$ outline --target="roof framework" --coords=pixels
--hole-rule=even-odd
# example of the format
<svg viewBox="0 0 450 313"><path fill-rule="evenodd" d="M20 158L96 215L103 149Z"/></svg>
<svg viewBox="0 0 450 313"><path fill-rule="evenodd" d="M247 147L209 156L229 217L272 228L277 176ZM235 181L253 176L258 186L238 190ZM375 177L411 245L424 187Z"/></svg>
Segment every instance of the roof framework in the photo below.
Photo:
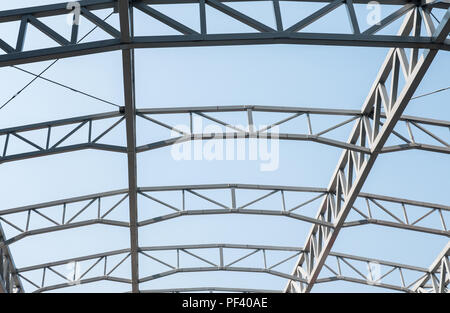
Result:
<svg viewBox="0 0 450 313"><path fill-rule="evenodd" d="M105 280L128 284L132 292L240 291L244 292L277 291L242 288L205 287L164 290L143 290L139 285L148 281L183 272L230 271L262 273L287 279L285 292L310 292L314 285L339 280L408 292L448 292L450 247L448 243L429 268L425 268L334 252L332 247L342 228L373 224L449 237L446 221L450 206L364 193L361 189L379 154L412 149L417 149L446 154L450 152L449 141L428 128L449 129L450 122L403 115L405 109L437 53L450 50L450 5L448 1L431 0L413 1L378 1L382 6L401 5L399 9L365 31L360 30L354 4L367 4L364 0L322 0L296 1L324 3L322 8L287 28L283 24L279 1L272 0L276 28L272 28L238 11L227 4L241 1L197 0L82 0L80 4L80 24L85 18L113 39L81 43L76 22L71 27L71 38L67 39L59 34L62 30L49 27L40 18L69 14L74 8L64 3L4 11L0 12L0 23L21 21L15 47L0 38L0 67L117 50L122 52L124 106L112 112L0 129L0 135L6 138L0 157L2 163L85 149L97 149L127 154L128 164L128 188L4 210L0 210L0 220L17 230L17 235L6 238L0 224L0 290L4 292L25 292L22 281L26 281L39 292L68 287L74 283L58 272L57 267L69 263L94 262L76 282L82 284ZM390 49L360 110L257 106L227 106L154 109L136 109L135 99L134 48L234 45L251 45L255 44L293 44L386 47ZM257 138L272 135L271 128L302 116L306 118L307 133L279 133L280 140L309 141L343 149L328 186L323 188L234 184L140 187L137 183L137 153L169 146L183 141L212 139L217 134L180 131L160 120L159 115L182 114L192 122L192 116L198 116L228 128L229 132L220 134L224 139ZM310 223L311 229L302 247L280 247L260 245L234 245L222 243L206 245L159 246L139 247L138 228L186 215L208 215L212 214L244 214L282 216ZM26 237L83 226L102 224L128 228L130 232L130 248L21 268L16 267L8 246ZM327 19L327 14L341 6L346 7L352 34L306 33L301 30L319 19ZM253 33L213 34L208 32L205 11L207 5L254 29ZM159 4L198 3L200 31L196 31L156 10L150 5ZM133 14L137 10L178 31L181 35L134 36ZM179 132L180 137L153 141L138 147L136 137L136 119ZM171 213L142 221L138 220L138 197L144 197L169 208ZM25 50L27 28L30 24L56 42L56 46L33 50ZM355 263L369 264L374 262L380 264L384 270L382 277L397 275L396 283L384 283L365 276ZM273 113L290 113L288 117L262 129L253 129L254 112ZM203 263L197 267L185 267L177 256L170 264L154 255L154 251L174 251L177 255L188 254ZM126 124L126 147L102 143L102 138L120 123ZM210 113L241 112L247 119L246 129L235 128ZM310 120L313 115L343 116L348 119L318 131ZM139 264L146 258L158 262L167 269L144 277L139 275ZM286 206L285 197L287 192L314 194L311 199L292 208ZM213 209L187 209L185 194L201 198L217 207ZM236 195L240 190L263 191L268 192L241 206L237 206ZM154 192L177 191L183 201L179 208L157 198ZM108 216L124 200L128 203L130 221L110 220ZM119 16L120 28L116 28L94 14L101 9L110 9ZM280 209L247 208L266 198L277 196L280 200ZM28 139L20 133L38 131L47 129L45 147ZM306 204L317 200L321 201L315 216L300 215L297 210ZM88 138L78 144L65 144L68 139L83 127L90 129ZM219 190L229 194L230 204L205 196L202 190ZM129 257L131 278L114 277L114 270ZM254 267L239 266L239 262L256 253L263 259L263 265ZM334 138L329 132L345 125L353 125L348 139ZM72 130L55 143L51 144L52 130L63 126L73 126ZM267 253L281 250L291 255L273 265L267 262ZM23 142L29 146L28 152L10 153L11 137ZM378 34L395 20L403 20L398 33L390 35ZM245 255L231 262L224 261L228 249L241 249ZM30 222L38 214L50 223L49 227L31 228ZM92 131L99 120L108 120L112 123L95 138ZM26 213L26 228L21 227L8 220L12 215ZM44 215L43 208L60 207L61 221ZM291 273L280 272L277 267L295 257L296 263ZM81 213L97 205L97 219L79 219ZM205 249L215 251L219 261L213 261L198 255L197 251ZM74 216L66 216L66 208L75 203L86 203ZM50 271L59 276L63 282L56 284L46 284L45 275ZM117 203L102 212L101 200L118 196ZM437 23L432 20L432 10L444 10L443 19ZM440 223L421 225L421 221L432 213ZM402 141L399 145L385 145L391 134ZM416 280L405 282L405 271L416 272ZM31 272L40 272L39 283L26 276ZM106 265L112 256L121 256L118 264ZM399 217L391 208L401 205L404 215ZM420 212L420 218L412 220L407 213L411 211ZM375 217L377 210L388 214L382 219ZM319 274L326 270L331 276L319 278ZM83 278L90 271L98 271L97 275ZM348 219L352 211L359 219ZM424 26L427 36L420 35ZM422 133L419 141L416 133Z"/></svg>

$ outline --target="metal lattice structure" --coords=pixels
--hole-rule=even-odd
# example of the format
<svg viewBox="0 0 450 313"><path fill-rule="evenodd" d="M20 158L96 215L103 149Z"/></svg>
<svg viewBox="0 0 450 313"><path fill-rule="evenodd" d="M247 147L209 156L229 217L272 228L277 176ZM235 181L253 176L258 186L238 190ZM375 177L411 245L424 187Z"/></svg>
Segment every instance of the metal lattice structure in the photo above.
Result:
<svg viewBox="0 0 450 313"><path fill-rule="evenodd" d="M310 292L314 285L338 280L381 287L403 292L448 292L450 243L446 245L429 268L425 268L340 253L333 250L333 245L342 229L372 224L449 237L448 222L450 206L366 193L360 191L379 154L415 149L450 155L450 140L437 135L431 129L450 129L450 122L403 115L405 109L437 53L450 51L450 2L438 0L378 0L381 6L398 5L402 7L363 32L358 23L354 4L368 4L367 0L292 0L301 2L322 3L323 7L289 27L284 26L279 0L271 0L277 28L270 27L227 5L241 0L79 0L80 22L89 21L111 38L81 43L77 23L70 26L71 38L60 36L61 29L54 29L43 23L42 18L69 14L74 8L65 3L10 10L0 12L0 23L20 22L15 47L0 38L0 67L119 50L122 54L124 106L112 112L0 129L0 137L4 138L4 145L0 151L0 163L88 149L95 149L127 154L128 163L128 188L27 206L0 210L0 222L15 229L16 235L6 238L0 225L0 290L6 292L25 292L22 281L27 281L37 293L69 286L73 283L58 271L58 267L68 263L92 262L77 283L82 284L106 280L129 284L132 292L234 291L249 292L280 292L272 290L208 287L155 290L141 290L140 283L183 272L228 271L265 273L283 278L288 281L284 292ZM360 110L259 106L230 106L135 109L134 48L243 45L289 44L385 47L390 49ZM271 137L271 128L303 116L307 132L279 133L279 140L309 141L342 149L342 154L328 185L323 188L234 184L146 187L137 185L137 153L165 147L185 141L211 139L218 134L180 131L160 120L158 116L180 114L192 125L193 115L229 128L219 136L226 139ZM209 244L140 247L138 243L138 232L140 227L187 215L210 215L214 214L242 214L280 216L310 223L311 229L302 248L261 245ZM26 237L94 224L101 224L130 229L130 245L128 249L113 251L20 268L16 267L8 246ZM308 33L301 30L341 6L346 7L352 34ZM214 34L208 33L206 9L207 5L252 28L252 33ZM194 30L152 7L158 4L198 4L200 31ZM177 31L180 35L134 36L133 13L137 10ZM136 145L136 119L179 132L180 136ZM170 213L144 220L138 220L138 195L168 208ZM55 41L56 45L36 50L24 50L28 24ZM366 264L379 263L383 270L381 278L396 274L396 283L385 283L369 278L357 268L357 263ZM263 129L253 129L255 111L264 114L286 113L291 115ZM247 130L234 127L210 114L237 112L244 115L248 123ZM119 146L102 142L103 137L120 124L125 124L127 145ZM326 129L316 129L310 116L346 116L346 121L337 123ZM148 258L163 265L165 270L143 277L139 275L139 262ZM310 200L288 208L285 199L288 193L309 193ZM116 28L96 15L96 11L107 9L119 16L120 28ZM202 199L215 206L207 209L188 209L186 194ZM129 221L116 220L108 216L121 203L128 203ZM183 204L177 207L158 198L154 193L177 192ZM267 192L246 203L238 204L237 195L242 190ZM268 197L279 197L279 208L248 208ZM127 259L131 265L131 278L115 276L115 269ZM346 125L353 125L347 140L333 138L331 131ZM252 267L239 266L239 262L257 253L264 265ZM321 201L315 215L306 215L298 210L315 199ZM226 203L201 194L205 189L224 192L230 201ZM398 33L387 35L378 33L396 20L403 20ZM82 128L88 128L88 136L81 143L65 143ZM202 264L192 268L180 263L179 254L188 254ZM283 251L290 255L276 263L267 262L267 256L274 251ZM169 263L154 255L154 251L174 251L177 256ZM26 138L25 133L45 133L44 146ZM280 272L277 267L295 257L296 263L291 273ZM60 127L73 127L55 143L51 132ZM11 149L12 139L25 143L29 149L18 153ZM62 278L59 284L46 284L45 273L51 272ZM45 208L57 207L61 218L57 220L45 215ZM206 249L217 255L218 261L202 257L196 252ZM240 249L245 254L239 258L227 258L228 249ZM44 227L33 227L32 220L37 217L44 218L49 224ZM97 210L97 218L83 219L81 213L90 209ZM445 12L441 21L435 22L432 18L433 9ZM27 217L20 226L9 219L15 215ZM424 218L435 215L436 225L421 224ZM65 214L68 207L82 203L74 215ZM402 142L397 145L385 144L391 134ZM39 272L40 282L34 281L26 274ZM404 272L412 272L416 279L405 281ZM318 278L325 267L332 274L328 277ZM106 208L102 203L108 198L114 198L112 204ZM420 212L420 217L411 219L409 211ZM398 216L394 207L401 207L404 216ZM110 122L107 128L97 122L106 120ZM386 213L383 218L377 217L377 211ZM357 215L357 219L349 218L351 211ZM114 263L107 263L114 257L120 258ZM424 27L427 36L420 35ZM248 0L254 4L260 0Z"/></svg>

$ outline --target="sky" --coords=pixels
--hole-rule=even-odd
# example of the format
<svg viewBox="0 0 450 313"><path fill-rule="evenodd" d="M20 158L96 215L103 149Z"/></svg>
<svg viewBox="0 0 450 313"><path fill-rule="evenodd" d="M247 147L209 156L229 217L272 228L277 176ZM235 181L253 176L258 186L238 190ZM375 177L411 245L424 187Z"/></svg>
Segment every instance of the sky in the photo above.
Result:
<svg viewBox="0 0 450 313"><path fill-rule="evenodd" d="M151 108L230 105L258 105L353 109L360 110L388 49L378 48L290 45L246 46L142 49L136 50L136 108ZM275 171L261 172L258 161L247 160L221 161L175 161L169 147L138 154L138 185L142 187L175 185L236 183L318 187L326 188L341 154L341 149L310 142L280 141L279 167ZM0 164L1 210L53 200L127 188L127 154L101 151L85 150ZM183 217L142 227L139 232L139 246L152 246L203 243L231 243L276 245L301 247L311 227L309 223L282 217L246 215L207 215ZM380 155L362 188L363 192L450 205L449 186L450 163L447 154L410 150ZM383 259L427 268L449 240L445 237L371 225L342 229L332 251ZM17 267L129 247L129 231L118 227L94 225L24 238L10 246ZM96 113L116 111L116 107L38 79L0 111L0 128L22 125ZM118 105L123 105L121 53L117 51L59 60L44 76ZM221 272L177 274L141 284L141 289L204 286L220 286L282 290L287 280L265 274ZM410 101L404 114L443 120L450 120L449 91ZM447 52L439 52L414 95L418 95L450 86L449 74L450 58ZM0 102L5 102L34 77L11 67L0 68L1 93ZM207 13L209 30L215 33L246 32L248 28L211 9ZM319 22L304 31L349 32L345 8L341 7L330 15L326 22ZM154 6L197 30L196 6L190 5ZM135 35L169 34L176 33L148 17L135 13ZM137 126L137 145L148 143L154 138L170 137L170 131L138 119ZM271 26L274 22L269 3L261 2L255 7L246 3L229 5ZM314 292L380 292L384 289L341 282L315 285ZM282 2L282 11L286 27L291 25L321 5L304 5ZM60 290L69 292L86 291L90 292L129 291L129 285L112 282L99 282ZM30 26L25 49L43 48L50 41ZM138 219L154 214L161 208L157 203L139 197ZM12 44L17 33L18 23L0 23L0 38ZM0 10L61 2L57 1L2 1ZM126 143L124 123L108 135L108 142L118 144ZM143 276L158 269L159 264L142 260L140 269ZM42 71L51 61L19 66L35 73ZM128 220L126 200L115 212L117 219ZM64 26L67 19L63 17L42 19L49 25ZM222 114L224 120L241 123L243 114ZM119 275L128 276L130 264L128 259L118 269ZM80 34L86 33L94 26L82 19ZM86 40L104 39L104 35L96 29ZM179 203L179 198L161 192L160 198ZM344 127L338 135L345 141L352 127ZM317 200L304 209L315 213L320 205ZM388 34L398 28L400 23L396 22L382 31ZM9 226L1 222L7 237L15 233ZM118 28L118 17L114 14L108 21ZM317 119L313 125L323 125L334 121ZM293 260L282 268L288 274L293 267ZM398 8L394 6L381 12L384 16ZM95 13L104 18L111 12L103 10ZM219 192L205 192L204 195L223 197ZM238 202L242 204L248 195L238 194ZM357 5L357 13L368 12L365 7ZM69 36L68 28L61 27L61 35ZM276 204L270 201L260 203L268 208ZM289 127L296 127L301 119L292 121ZM24 217L17 216L15 221L24 224ZM47 211L57 217L60 211ZM31 285L25 283L25 290L32 290ZM450 221L448 213L445 217L448 226ZM70 268L62 268L62 272L70 272ZM260 123L269 122L261 116ZM249 259L250 264L261 260ZM175 119L170 122L179 123L181 119Z"/></svg>

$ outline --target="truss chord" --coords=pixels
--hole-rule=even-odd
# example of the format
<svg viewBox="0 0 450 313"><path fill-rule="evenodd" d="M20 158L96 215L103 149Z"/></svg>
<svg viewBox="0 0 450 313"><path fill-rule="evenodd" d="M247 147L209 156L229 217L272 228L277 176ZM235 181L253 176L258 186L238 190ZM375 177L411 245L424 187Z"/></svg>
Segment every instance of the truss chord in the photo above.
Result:
<svg viewBox="0 0 450 313"><path fill-rule="evenodd" d="M15 225L11 225L18 233L0 243L0 247L6 246L30 236L97 224L101 224L119 227L129 227L129 223L118 220L110 220L105 217L129 196L126 190L118 190L108 192L32 205L16 208L0 210L0 219L8 223L7 216L27 212L26 222L27 226L25 231ZM371 201L378 205L375 208L379 208L394 219L376 219L372 217L373 212L369 211L369 216L359 212L363 219L345 222L341 227L356 227L371 224L427 233L441 236L450 237L450 233L446 228L445 220L450 212L449 206L364 193L359 193L358 198L367 202ZM137 227L143 227L153 224L184 216L210 215L221 214L244 214L286 217L313 224L322 226L326 229L334 229L334 225L322 217L314 218L310 216L297 214L282 209L274 210L254 208L250 209L223 206L219 208L192 208L185 203L183 211L183 204L179 207L170 205L169 210L174 211L137 222ZM206 190L210 189L237 190L263 190L268 191L263 197L282 191L299 192L311 192L318 195L306 202L311 202L325 195L330 200L330 195L322 188L236 184L220 184L218 185L199 185L148 187L137 188L140 194L151 192L178 191L182 196L184 190ZM39 210L49 207L59 207L62 212L62 224L49 220L53 225L29 229L30 213L32 211L39 215ZM103 197L119 196L114 204L101 216L92 219L87 218L74 223L74 219L78 216L96 201L100 202ZM420 218L413 223L406 223L392 216L390 206L394 207L400 205L406 210L418 209L423 210ZM83 205L67 223L65 220L66 205L79 202ZM439 221L425 227L417 224L431 214L439 214ZM255 195L254 200L249 202L256 203L261 196ZM208 202L215 204L215 200L208 198ZM383 201L382 209L378 201ZM164 201L162 205L166 206ZM301 206L306 204L302 202Z"/></svg>
<svg viewBox="0 0 450 313"><path fill-rule="evenodd" d="M127 148L123 146L108 145L99 143L100 139L121 122L125 118L123 110L96 114L34 124L0 129L0 136L6 136L3 148L3 155L0 159L0 163L73 151L87 149L94 149L125 153ZM301 133L277 133L277 139L282 140L308 141L340 148L347 148L353 151L368 154L371 150L360 143L347 143L341 138L331 134L325 138L324 134L355 120L361 121L361 113L349 110L301 108L290 107L253 106L253 111L266 114L279 113L289 113L296 112L294 116L306 113L311 115L324 116L328 115L341 116L353 116L349 119L338 123L315 135L310 135L308 131ZM421 130L425 129L430 138L424 138L419 141L410 141L394 129L393 134L403 140L403 144L382 147L381 153L389 153L416 149L433 152L450 154L450 148L445 141L423 127L427 125L446 128L450 127L450 122L404 115L400 117L399 121L404 121L410 137L414 138L410 125L412 124ZM138 153L160 148L188 141L197 140L225 139L229 140L241 138L259 138L264 139L274 134L270 132L262 134L260 130L254 133L244 132L239 128L236 132L188 134L179 137L162 140L143 145L136 148ZM205 114L201 112L246 112L247 106L225 106L221 107L197 107L174 109L139 109L136 114L154 122L158 121L147 116L151 114L164 114L168 115L183 113L188 118L192 112L201 115ZM38 145L19 134L30 131L36 131L47 128L46 143L45 148ZM56 143L50 146L50 136L52 128L71 124L76 125L74 129ZM87 123L89 131L88 138L81 139L81 143L77 143L61 146L62 143ZM17 137L30 145L29 150L16 154L8 153L11 144L10 135ZM93 121L111 118L111 126L92 140ZM351 158L355 159L356 170L359 171L361 161L353 153ZM370 119L363 114L364 128L369 129ZM158 125L165 128L172 128L169 124L157 122ZM438 145L431 139L435 139L444 146ZM380 113L381 118L386 119L385 113ZM384 126L385 123L380 121L379 125ZM228 124L220 121L224 125Z"/></svg>
<svg viewBox="0 0 450 313"><path fill-rule="evenodd" d="M23 29L19 34L16 50L11 47L2 40L0 46L7 54L0 56L0 66L19 64L107 51L147 47L166 47L222 45L269 44L310 44L333 45L417 48L450 50L450 44L446 41L436 41L431 37L400 35L381 35L377 32L407 13L417 5L407 1L379 1L379 5L403 5L401 9L387 16L381 23L370 28L362 34L357 32L357 25L352 3L366 4L371 1L321 0L325 6L287 29L283 31L281 11L277 9L278 0L274 2L273 8L276 19L276 30L225 4L221 1L211 0L187 0L152 1L152 4L164 4L193 3L199 4L200 13L199 20L201 34L196 32L177 21L145 5L149 2L136 0L130 3L136 8L159 20L164 24L179 31L181 35L169 35L139 36L126 43L121 42L121 33L111 25L103 21L91 12L100 9L115 8L116 2L109 0L97 0L94 5L91 1L80 1L80 8L82 16L94 23L102 31L114 39L99 40L82 44L72 44L77 35L78 27L71 27L72 37L69 45L58 36L56 31L44 25L40 28L44 34L60 42L60 46L46 49L22 51L24 35L29 19L33 20L42 17L57 16L71 12L61 4L39 6L28 8L4 11L0 15L0 23L22 20ZM319 19L325 19L329 13L342 4L346 5L350 26L355 30L350 33L315 33L297 32L306 26ZM251 27L255 31L236 34L232 33L216 34L207 32L205 5L215 8L235 20ZM424 3L421 7L421 11L435 8L448 8L448 4L438 4ZM312 0L308 2L318 2Z"/></svg>
<svg viewBox="0 0 450 313"><path fill-rule="evenodd" d="M222 270L244 272L264 273L290 279L295 279L302 283L303 280L272 269L288 261L305 250L298 247L289 247L258 245L224 244L219 243L217 244L206 244L140 247L139 252L151 259L170 268L170 270L161 272L142 278L139 282L144 282L179 273L214 271ZM104 280L109 280L124 283L131 283L131 281L123 278L110 276L130 255L130 249L122 249L91 255L63 260L17 269L17 273L36 288L35 292L54 290L71 286L74 283L62 275L58 275L65 282L61 283L56 282L51 285L46 284L45 273L47 269L57 274L55 267L74 262L76 263L94 261L90 267L76 280L77 284L84 284ZM343 276L338 262L338 268L336 272L330 265L324 264L335 276L321 279L317 283L336 280L344 280L358 283L407 292L413 291L404 285L404 280L397 283L389 284L382 283L381 280L396 270L414 272L414 276L419 276L418 281L423 278L423 274L427 275L428 269L388 261L332 252L329 254L337 258L349 266L359 278L351 276ZM228 253L229 249L237 249L248 251L244 256L225 266L219 266L192 253L200 262L205 262L209 265L205 267L186 267L181 264L175 267L148 254L151 251L180 251L188 252L193 249L198 250L207 250L213 255L218 252L223 256ZM296 252L270 267L265 266L241 267L233 265L260 251L264 251L260 264L264 264L265 255L274 251ZM350 262L359 262L365 264L369 262L376 262L388 269L380 278L368 278ZM103 273L101 267L96 270L102 272L98 277L94 271L91 278L83 278L98 264L109 257L124 255L108 273ZM25 276L27 272L43 271L43 282L40 286Z"/></svg>

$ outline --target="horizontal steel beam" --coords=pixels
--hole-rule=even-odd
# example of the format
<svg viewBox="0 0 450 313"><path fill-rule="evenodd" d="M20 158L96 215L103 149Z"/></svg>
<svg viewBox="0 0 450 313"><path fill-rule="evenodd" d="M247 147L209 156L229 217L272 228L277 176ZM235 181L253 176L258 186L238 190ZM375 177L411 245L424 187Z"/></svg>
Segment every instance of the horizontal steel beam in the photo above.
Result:
<svg viewBox="0 0 450 313"><path fill-rule="evenodd" d="M150 192L171 191L194 190L230 189L259 190L273 191L273 190L299 192L322 193L327 192L326 188L312 187L282 186L278 185L242 184L205 184L203 185L188 185L168 186L146 187L139 187L137 192ZM0 216L34 210L77 202L85 201L98 198L124 194L127 194L127 189L121 189L112 191L92 194L84 196L75 197L58 200L32 205L25 206L9 209L4 209L0 210ZM411 200L403 198L399 198L362 192L358 195L363 198L373 199L401 204L405 204L418 207L425 207L433 209L440 209L446 211L450 211L450 206L427 202Z"/></svg>
<svg viewBox="0 0 450 313"><path fill-rule="evenodd" d="M23 15L33 15L38 18L43 17L62 15L68 14L73 10L69 7L68 9L68 2L62 2L62 3L22 8L0 11L0 22L20 21ZM77 2L79 2L80 6L91 11L116 8L117 4L116 0L82 0ZM199 0L132 0L133 4L145 3L153 5L162 4L197 4ZM403 5L413 3L415 2L411 0L381 0L376 1L382 5ZM435 7L448 8L449 4L444 2L438 3L439 1L422 0L421 6L431 6ZM332 1L328 0L289 0L289 2L320 3L328 3ZM261 2L266 0L222 0L219 2L226 3L253 2ZM370 2L370 0L353 0L353 4L366 4Z"/></svg>
<svg viewBox="0 0 450 313"><path fill-rule="evenodd" d="M31 7L29 7L0 11L0 21L7 21L20 20L20 16L24 14L35 14L39 17L59 15L70 13L71 9L67 9L67 2L60 3ZM79 2L82 7L86 7L90 10L99 10L109 8L114 8L116 5L115 0L81 0ZM162 4L193 4L198 3L198 0L132 0L133 3ZM402 5L414 2L410 0L380 0L379 3L383 5ZM330 3L330 0L288 0L292 2ZM222 3L256 2L260 2L265 0L223 0ZM430 0L422 0L421 5L433 5L434 3L440 1ZM353 0L353 3L358 4L367 4L371 0Z"/></svg>
<svg viewBox="0 0 450 313"><path fill-rule="evenodd" d="M266 139L272 136L278 140L289 141L309 141L334 147L365 153L371 153L368 148L361 147L336 140L321 137L316 135L296 134L281 133L275 134L271 133L263 134L248 132L226 132L224 133L212 133L194 134L172 138L171 139L163 140L139 146L137 148L138 153L144 152L186 142L200 140L209 140L216 139L214 140L229 139L248 139L253 138L260 139L258 138Z"/></svg>
<svg viewBox="0 0 450 313"><path fill-rule="evenodd" d="M383 28L404 15L415 6L415 2L409 1L380 1L380 5L399 4L403 7L384 18L380 23L364 32L360 32L353 3L366 3L370 1L320 1L312 0L298 2L313 3L321 2L329 4L301 20L289 28L283 27L282 14L279 6L274 5L274 13L277 18L277 25L276 30L228 6L225 1L207 0L203 4L198 1L131 1L134 10L139 10L178 31L182 35L175 35L137 36L124 41L122 32L96 16L95 11L99 9L113 9L118 11L117 4L114 0L88 0L80 1L81 17L95 23L98 29L114 39L92 41L88 43L78 43L78 36L72 37L70 41L58 34L65 30L53 29L38 19L71 13L71 7L65 3L4 11L0 12L0 23L20 21L22 26L17 38L16 46L12 47L0 38L0 47L6 54L0 56L0 67L48 60L117 50L142 48L207 46L274 44L338 45L343 46L392 47L450 50L450 41L436 41L431 37L387 35L378 34ZM184 3L199 4L200 11L204 12L204 5L210 6L224 13L237 21L247 25L254 29L254 33L238 33L212 34L207 31L206 15L200 14L200 32L191 29L179 22L150 7L146 3L155 4L162 3L166 5ZM327 19L327 14L342 5L347 6L349 12L353 12L352 24L353 34L316 33L297 32L310 24L320 19ZM24 44L26 37L26 27L29 22L35 25L39 30L52 39L57 41L60 46L33 50L23 51ZM424 9L445 8L446 4L434 4L420 3ZM72 34L79 34L72 30Z"/></svg>
<svg viewBox="0 0 450 313"><path fill-rule="evenodd" d="M241 105L211 106L187 107L150 108L136 109L136 114L140 116L145 115L196 113L246 112L251 109L254 112L283 113L292 113L316 115L325 115L340 116L359 117L364 116L359 110L316 108L286 106ZM6 135L9 133L17 133L49 128L54 127L70 125L86 122L120 117L124 116L123 109L119 109L121 110L102 113L81 116L24 125L11 127L0 129L0 135ZM421 124L435 126L450 127L450 121L433 119L415 116L403 115L398 120L406 122L415 122ZM381 112L381 117L386 118L385 114Z"/></svg>
<svg viewBox="0 0 450 313"><path fill-rule="evenodd" d="M320 225L327 227L333 227L333 225L325 222L319 219L316 219L306 216L289 212L278 211L274 210L260 209L259 210L253 209L245 210L247 209L201 209L199 210L188 210L164 215L144 220L138 223L138 227L142 227L176 218L186 216L209 215L228 215L232 214L249 215L272 216L286 217L298 220L309 223ZM349 227L352 225L348 225Z"/></svg>
<svg viewBox="0 0 450 313"><path fill-rule="evenodd" d="M408 48L431 49L450 51L450 40L440 44L436 44L427 38L418 39L414 40L409 38L398 38L394 36L372 35L368 36L362 35L332 34L299 33L291 34L270 34L199 35L183 35L144 37L136 36L132 42L128 44L122 44L116 39L95 41L90 43L81 43L76 45L52 48L0 55L0 67L24 64L100 53L115 51L123 49L160 48L185 47L220 46L245 45L271 45L278 44L311 45L346 46L361 47L393 47Z"/></svg>
<svg viewBox="0 0 450 313"><path fill-rule="evenodd" d="M138 195L166 208L168 212L154 217L138 221L137 226L142 227L184 216L238 214L285 217L333 229L334 225L321 218L300 214L303 207L315 201L319 201L335 195L328 193L325 188L242 184L208 184L206 185L195 185L142 187L137 189ZM127 199L127 189L113 191L82 196L8 209L0 210L0 223L13 229L14 234L0 242L0 247L4 247L30 236L99 224L122 227L129 227L129 223L116 220L108 219L108 215ZM347 228L371 224L450 237L450 232L447 228L450 215L450 206L366 193L359 193L358 198L359 202L351 208L357 217L346 220L342 227ZM152 193L178 191L181 204L176 205L169 204ZM208 197L202 194L202 190L222 190L229 195L231 205L220 200ZM290 199L290 192L308 193L307 199L291 208L286 206L286 201ZM264 195L255 195L253 200L240 204L239 190L267 191ZM280 197L278 207L260 205L259 202L268 197ZM187 193L196 198L205 200L209 204L198 208L198 204L192 205L186 197ZM32 228L29 226L36 215L47 220L46 225L41 224ZM53 208L61 216L60 220L48 217L45 212L45 208ZM88 210L96 210L96 218L79 218L80 214ZM72 216L67 216L66 211L73 205L78 208ZM107 203L103 199L108 197L114 201L106 207L100 203ZM428 221L429 216L434 217L432 225ZM23 223L17 220L18 215L22 217ZM404 213L398 215L399 210Z"/></svg>
<svg viewBox="0 0 450 313"><path fill-rule="evenodd" d="M139 247L139 253L172 269L140 278L140 283L179 273L189 273L211 271L230 271L260 273L264 273L288 279L294 279L289 275L273 269L292 259L299 253L303 253L303 249L298 247L291 247L260 245L232 244L216 243L218 244L202 244L161 246ZM130 248L112 251L40 264L17 269L18 274L36 287L35 292L39 292L58 289L80 284L90 283L105 280L115 281L130 284L131 281L118 277L110 276L119 265L130 256ZM380 281L395 271L402 273L406 271L414 272L416 276L428 272L425 268L376 259L334 252L329 255L341 261L341 265L335 270L340 272L341 267L348 265L353 272L345 275L336 272L337 275L320 279L318 283L330 282L337 280L342 280L401 291L412 292L408 285L397 284L387 284ZM29 272L42 271L43 275L45 270L56 271L56 267L71 263L79 264L86 261L95 261L83 274L81 278L75 281L49 285L38 285L24 275ZM271 266L267 264L263 267L248 267L234 266L239 262L257 253L261 253L266 261L266 254L272 251L294 252L293 256L286 258ZM178 256L175 266L167 263L148 253L155 251L175 251L188 254L195 258L201 263L207 263L209 266L182 267ZM377 264L386 269L386 273L376 281L348 275L354 273L362 275L355 266L355 262L366 264L370 263ZM99 270L104 261L105 265L107 257L126 256L119 262L114 262L115 267L106 275L107 270L103 270L103 274L89 278L83 278L86 274L92 271L97 265ZM250 252L228 264L223 259L228 249L239 249ZM212 253L220 253L219 264L215 264L202 254L202 258L196 254L196 250L206 250ZM171 292L181 292L185 288L175 289L165 290ZM325 265L334 272L331 266Z"/></svg>
<svg viewBox="0 0 450 313"><path fill-rule="evenodd" d="M140 283L144 283L164 277L170 276L175 274L184 273L207 272L225 271L230 272L237 272L258 273L262 273L286 279L292 279L296 281L301 281L303 280L292 275L273 270L263 268L241 267L229 267L225 266L223 267L195 267L179 268L155 274L144 277L139 280Z"/></svg>
<svg viewBox="0 0 450 313"><path fill-rule="evenodd" d="M178 131L176 127L160 121L158 116L165 115L185 114L186 127L191 123L191 133L184 133L179 136L157 141L137 147L137 152L143 152L195 140L254 138L266 138L271 136L275 139L284 140L307 141L369 154L369 148L360 145L347 143L338 137L334 137L328 133L353 121L366 116L371 119L371 114L362 115L359 111L351 110L265 106L244 105L240 106L217 106L173 108L139 109L136 113L138 117L163 129ZM37 123L0 129L0 136L6 136L0 158L0 163L88 149L126 153L126 147L102 143L102 138L121 123L124 118L123 109L116 111ZM438 137L430 127L446 129L450 127L450 121L439 120L405 115L400 118L393 135L401 140L401 144L388 146L382 148L381 153L385 153L417 149L448 154L450 153L450 138ZM236 128L234 132L210 133L192 133L192 114L219 127L237 128L224 121L209 115L210 113L241 112L247 115L249 111L267 114L286 113L291 115L275 123L255 132L243 131ZM303 115L307 117L303 122L310 132L298 133L281 133L270 131L274 126L279 126ZM315 125L309 117L314 116L347 116L351 118L342 122L337 122L327 128L313 131ZM48 130L44 133L39 133L46 145L42 146L26 137L28 132ZM27 144L30 152L10 153L11 147L15 148L12 140ZM81 142L65 145L67 140L87 128L89 132L85 139L77 139ZM64 135L56 144L50 142L55 139L53 133L63 126L73 126L72 130L68 132L64 129ZM102 125L97 126L98 121L107 121L111 126ZM96 137L92 135L94 130L101 134ZM386 118L384 114L380 114L382 118ZM250 129L251 125L244 126Z"/></svg>

